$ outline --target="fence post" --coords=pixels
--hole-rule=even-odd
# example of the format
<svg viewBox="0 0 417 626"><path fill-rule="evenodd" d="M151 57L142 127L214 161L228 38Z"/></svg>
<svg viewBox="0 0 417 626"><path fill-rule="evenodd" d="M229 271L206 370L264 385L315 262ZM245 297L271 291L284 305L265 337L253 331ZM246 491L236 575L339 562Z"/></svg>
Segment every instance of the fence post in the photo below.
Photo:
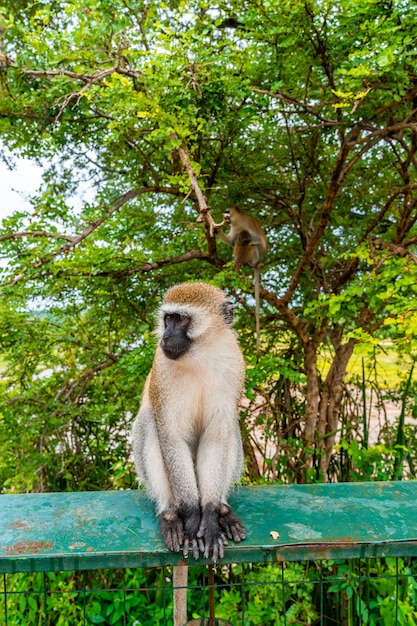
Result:
<svg viewBox="0 0 417 626"><path fill-rule="evenodd" d="M188 572L188 566L185 565L181 566L173 566L174 606L174 626L184 626L187 621L187 594Z"/></svg>

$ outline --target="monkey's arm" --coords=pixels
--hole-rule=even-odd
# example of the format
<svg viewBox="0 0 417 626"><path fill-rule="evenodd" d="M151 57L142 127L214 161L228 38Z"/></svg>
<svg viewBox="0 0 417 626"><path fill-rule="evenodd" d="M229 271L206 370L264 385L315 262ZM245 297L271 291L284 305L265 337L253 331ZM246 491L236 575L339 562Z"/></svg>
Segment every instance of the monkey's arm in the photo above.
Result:
<svg viewBox="0 0 417 626"><path fill-rule="evenodd" d="M198 536L204 540L204 555L206 559L212 549L213 563L224 557L224 547L229 539L239 542L245 539L246 535L243 525L227 504L226 498L231 486L240 476L243 465L243 453L238 423L238 415L231 409L223 414L219 423L218 415L211 419L200 444L197 455L197 470L201 496L202 515Z"/></svg>
<svg viewBox="0 0 417 626"><path fill-rule="evenodd" d="M200 513L199 498L190 450L183 440L178 441L177 435L173 435L173 440L167 440L167 432L160 439L153 413L145 395L145 399L133 427L133 455L139 479L141 483L145 484L151 497L156 503L162 533L165 543L170 550L179 552L182 544L184 556L188 556L190 542L194 558L198 558L199 552L202 548L196 536L198 531L201 517Z"/></svg>
<svg viewBox="0 0 417 626"><path fill-rule="evenodd" d="M182 431L178 426L175 432L165 424L166 432L160 438L161 452L172 496L172 500L166 510L161 513L161 529L166 543L169 548L179 552L179 545L183 544L183 555L187 557L190 544L191 545L194 558L198 558L199 550L202 546L197 537L201 519L199 496L193 458L188 443L184 440ZM179 419L173 423L180 424Z"/></svg>
<svg viewBox="0 0 417 626"><path fill-rule="evenodd" d="M227 234L220 230L218 230L217 233L221 240L228 245L232 246L233 248L234 242L234 238L231 237L230 234Z"/></svg>

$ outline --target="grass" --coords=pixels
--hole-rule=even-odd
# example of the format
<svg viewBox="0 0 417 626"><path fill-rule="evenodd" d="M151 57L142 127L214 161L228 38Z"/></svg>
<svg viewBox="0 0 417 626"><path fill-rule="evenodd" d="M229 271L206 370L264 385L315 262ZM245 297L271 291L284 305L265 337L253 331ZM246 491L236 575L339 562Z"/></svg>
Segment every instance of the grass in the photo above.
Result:
<svg viewBox="0 0 417 626"><path fill-rule="evenodd" d="M383 344L374 348L373 354L353 354L348 365L347 382L353 379L362 378L362 362L364 362L366 378L377 382L380 388L394 389L408 376L412 364L412 360L411 356L399 356L395 346L392 342L384 342ZM328 353L323 353L320 358L319 363L319 367L323 377L328 373L331 362L331 355ZM417 380L417 368L413 376L413 380Z"/></svg>

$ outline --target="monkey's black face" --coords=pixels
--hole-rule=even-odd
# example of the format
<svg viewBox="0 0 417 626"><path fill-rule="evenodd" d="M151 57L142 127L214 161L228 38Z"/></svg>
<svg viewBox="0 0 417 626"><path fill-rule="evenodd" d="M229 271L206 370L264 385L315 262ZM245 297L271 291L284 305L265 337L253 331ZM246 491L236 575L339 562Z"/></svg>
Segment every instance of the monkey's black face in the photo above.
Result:
<svg viewBox="0 0 417 626"><path fill-rule="evenodd" d="M191 318L187 316L174 313L164 315L165 330L161 342L161 346L165 354L169 359L176 360L185 354L193 341L187 336L187 330L189 327L191 322Z"/></svg>

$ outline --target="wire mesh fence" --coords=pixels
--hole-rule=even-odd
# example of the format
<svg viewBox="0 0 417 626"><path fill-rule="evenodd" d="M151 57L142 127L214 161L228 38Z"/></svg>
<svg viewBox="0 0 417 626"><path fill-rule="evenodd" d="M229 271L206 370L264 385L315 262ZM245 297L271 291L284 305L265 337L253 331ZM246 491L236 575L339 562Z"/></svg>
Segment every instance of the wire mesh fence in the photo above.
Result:
<svg viewBox="0 0 417 626"><path fill-rule="evenodd" d="M209 588L214 590L215 624L274 626L306 625L335 626L377 625L394 626L417 623L417 559L413 557L378 558L288 562L261 564L252 563L219 565L214 569L214 584L208 585L208 566L190 566L187 590L187 624L209 624ZM173 568L168 567L2 574L1 585L0 624L6 626L83 626L96 624L123 626L173 626Z"/></svg>

